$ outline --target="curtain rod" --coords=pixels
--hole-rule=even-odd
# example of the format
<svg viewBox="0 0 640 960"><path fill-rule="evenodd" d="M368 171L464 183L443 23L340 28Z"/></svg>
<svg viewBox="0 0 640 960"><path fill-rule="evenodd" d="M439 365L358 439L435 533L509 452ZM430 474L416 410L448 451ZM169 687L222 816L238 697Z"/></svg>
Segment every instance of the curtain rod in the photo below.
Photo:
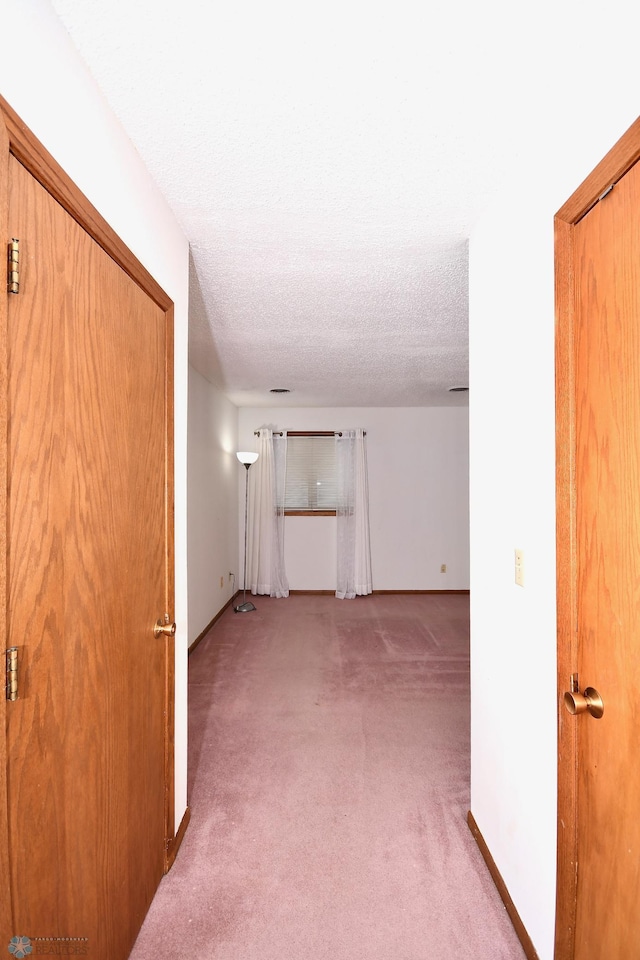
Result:
<svg viewBox="0 0 640 960"><path fill-rule="evenodd" d="M342 431L287 431L287 437L318 437L343 436ZM273 435L278 436L283 436L283 431L273 431ZM254 436L260 436L260 431L254 431ZM363 435L366 436L366 431L363 431Z"/></svg>

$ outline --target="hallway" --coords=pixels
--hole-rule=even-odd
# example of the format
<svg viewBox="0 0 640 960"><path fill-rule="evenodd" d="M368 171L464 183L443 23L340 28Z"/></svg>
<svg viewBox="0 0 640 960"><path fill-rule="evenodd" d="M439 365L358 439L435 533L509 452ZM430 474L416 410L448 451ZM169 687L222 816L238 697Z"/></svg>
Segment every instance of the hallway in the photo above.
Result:
<svg viewBox="0 0 640 960"><path fill-rule="evenodd" d="M163 960L181 955L197 960L497 960L523 960L524 953L465 821L469 805L469 599L467 595L380 595L340 602L331 596L294 595L285 600L256 597L256 612L237 615L229 607L189 658L189 761L191 822L173 869L162 881L130 960Z"/></svg>

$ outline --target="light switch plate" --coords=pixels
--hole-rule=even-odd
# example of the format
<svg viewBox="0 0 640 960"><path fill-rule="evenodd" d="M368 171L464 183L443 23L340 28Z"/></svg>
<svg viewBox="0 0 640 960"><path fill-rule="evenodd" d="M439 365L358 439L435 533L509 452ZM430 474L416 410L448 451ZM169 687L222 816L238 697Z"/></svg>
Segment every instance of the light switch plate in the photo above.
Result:
<svg viewBox="0 0 640 960"><path fill-rule="evenodd" d="M515 552L515 581L517 585L524 586L524 556L522 550L516 549Z"/></svg>

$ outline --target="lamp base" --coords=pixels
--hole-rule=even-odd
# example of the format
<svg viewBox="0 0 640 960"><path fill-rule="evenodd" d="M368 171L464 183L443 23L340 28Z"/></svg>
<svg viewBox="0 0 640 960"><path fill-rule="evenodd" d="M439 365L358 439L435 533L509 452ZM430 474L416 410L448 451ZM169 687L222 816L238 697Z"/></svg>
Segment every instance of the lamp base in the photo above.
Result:
<svg viewBox="0 0 640 960"><path fill-rule="evenodd" d="M243 613L252 611L256 609L253 603L249 601L245 601L234 608L234 612L238 613L239 612Z"/></svg>

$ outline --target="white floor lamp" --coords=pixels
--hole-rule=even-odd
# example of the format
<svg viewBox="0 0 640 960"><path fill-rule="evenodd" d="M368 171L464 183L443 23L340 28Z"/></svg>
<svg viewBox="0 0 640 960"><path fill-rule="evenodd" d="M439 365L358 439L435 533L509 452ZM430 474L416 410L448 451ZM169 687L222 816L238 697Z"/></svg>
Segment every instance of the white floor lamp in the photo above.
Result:
<svg viewBox="0 0 640 960"><path fill-rule="evenodd" d="M246 467L245 504L244 545L244 565L243 588L243 602L233 608L235 612L249 612L256 609L253 603L246 600L247 564L247 543L248 521L248 477L250 465L258 459L258 453L242 451L236 454L238 460Z"/></svg>

